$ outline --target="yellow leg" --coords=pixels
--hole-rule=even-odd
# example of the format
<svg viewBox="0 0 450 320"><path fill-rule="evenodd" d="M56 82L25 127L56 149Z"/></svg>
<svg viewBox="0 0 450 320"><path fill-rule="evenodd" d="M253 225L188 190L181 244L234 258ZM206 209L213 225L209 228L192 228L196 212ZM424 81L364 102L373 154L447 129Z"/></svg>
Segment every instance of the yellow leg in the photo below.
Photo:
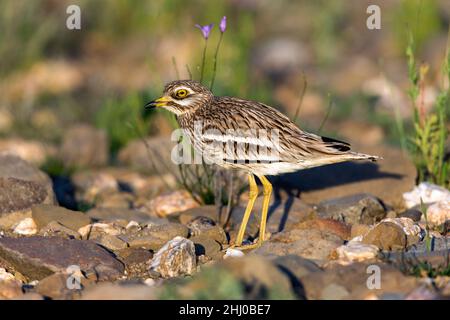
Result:
<svg viewBox="0 0 450 320"><path fill-rule="evenodd" d="M263 186L263 204L259 234L258 245L261 245L265 239L265 234L267 219L269 206L271 195L272 190L272 186L268 179L264 176L258 176Z"/></svg>
<svg viewBox="0 0 450 320"><path fill-rule="evenodd" d="M241 246L242 244L244 235L249 218L255 201L258 195L258 190L254 176L250 173L248 177L250 189L249 192L249 199L240 228L236 239L235 246Z"/></svg>

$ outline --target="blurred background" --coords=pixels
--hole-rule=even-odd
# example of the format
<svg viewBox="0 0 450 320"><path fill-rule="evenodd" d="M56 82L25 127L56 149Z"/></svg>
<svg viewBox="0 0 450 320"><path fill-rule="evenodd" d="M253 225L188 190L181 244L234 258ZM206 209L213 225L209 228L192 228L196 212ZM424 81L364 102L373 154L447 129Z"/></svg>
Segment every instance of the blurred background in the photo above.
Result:
<svg viewBox="0 0 450 320"><path fill-rule="evenodd" d="M426 108L432 108L444 79L441 72L446 50L450 13L449 0L371 1L276 1L262 0L194 1L176 0L158 1L92 0L66 1L48 0L34 1L0 1L0 149L18 153L50 172L68 164L64 157L59 157L65 134L70 127L82 123L104 131L108 142L108 154L88 165L120 162L120 150L141 136L168 136L174 128L173 117L165 112L143 113L143 103L159 96L165 83L178 77L198 79L204 40L194 25L215 23L208 45L205 78L210 80L214 53L219 36L218 23L225 14L229 19L218 58L217 75L214 90L216 95L229 95L258 100L277 107L306 129L316 133L322 127L322 133L363 145L391 144L397 146L401 144L396 124L401 118L407 130L411 127L413 110L408 94L409 83L406 53L409 32L414 33L417 62L427 61L429 69L420 98ZM81 30L67 30L66 25L66 7L76 3L81 9ZM381 7L381 30L368 30L366 9L372 3Z"/></svg>

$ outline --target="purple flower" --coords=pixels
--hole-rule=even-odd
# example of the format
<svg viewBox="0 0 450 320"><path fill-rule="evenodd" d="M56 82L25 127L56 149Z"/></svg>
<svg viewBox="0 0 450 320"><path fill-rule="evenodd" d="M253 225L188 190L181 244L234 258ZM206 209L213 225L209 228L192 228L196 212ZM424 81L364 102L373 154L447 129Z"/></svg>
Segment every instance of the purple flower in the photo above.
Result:
<svg viewBox="0 0 450 320"><path fill-rule="evenodd" d="M195 27L199 28L201 31L203 35L204 39L208 39L210 33L214 25L215 24L211 24L203 26L196 24Z"/></svg>
<svg viewBox="0 0 450 320"><path fill-rule="evenodd" d="M219 27L221 32L224 33L226 31L227 21L227 17L225 16L224 15L220 22Z"/></svg>

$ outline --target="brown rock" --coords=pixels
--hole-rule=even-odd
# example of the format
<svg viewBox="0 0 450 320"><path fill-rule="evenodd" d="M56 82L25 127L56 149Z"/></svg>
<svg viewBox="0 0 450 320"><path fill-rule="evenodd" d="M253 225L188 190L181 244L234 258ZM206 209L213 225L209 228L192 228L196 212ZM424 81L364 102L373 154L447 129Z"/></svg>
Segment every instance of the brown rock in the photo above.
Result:
<svg viewBox="0 0 450 320"><path fill-rule="evenodd" d="M162 195L150 200L138 209L147 212L151 215L161 217L165 217L174 213L181 212L193 208L200 206L192 197L187 191L182 190L180 191L176 191L168 194Z"/></svg>
<svg viewBox="0 0 450 320"><path fill-rule="evenodd" d="M402 228L395 224L390 222L385 222L377 225L368 232L363 238L362 242L366 244L372 244L383 250L401 250L406 248L407 244L407 236L402 229Z"/></svg>
<svg viewBox="0 0 450 320"><path fill-rule="evenodd" d="M68 278L70 275L62 273L55 273L39 281L35 288L36 292L45 297L53 299L70 299L74 297L78 291L68 288L67 284Z"/></svg>
<svg viewBox="0 0 450 320"><path fill-rule="evenodd" d="M292 226L292 229L298 229L302 230L309 229L316 229L323 232L329 232L334 234L345 240L350 240L350 232L351 228L344 223L331 219L311 219L313 220L308 220Z"/></svg>
<svg viewBox="0 0 450 320"><path fill-rule="evenodd" d="M69 210L65 208L57 206L47 205L37 205L32 207L32 217L36 224L39 230L44 227L51 222L55 221L63 225L72 230L76 231L80 228L91 223L91 219L87 215L82 212Z"/></svg>
<svg viewBox="0 0 450 320"><path fill-rule="evenodd" d="M122 274L124 269L122 264L112 256L109 252L92 242L72 239L65 239L58 237L49 237L33 236L25 238L14 238L6 237L0 238L0 259L31 280L39 280L57 272L65 272L67 268L72 265L76 265L80 267L82 271L93 270L99 275L100 279L113 279L118 277Z"/></svg>
<svg viewBox="0 0 450 320"><path fill-rule="evenodd" d="M370 230L370 226L363 224L353 224L351 227L351 238L357 237L358 236L362 236L366 234Z"/></svg>
<svg viewBox="0 0 450 320"><path fill-rule="evenodd" d="M334 249L343 244L343 239L334 234L333 234L315 229L307 230L293 229L288 231L284 231L274 236L267 241L263 243L261 247L253 251L256 254L270 256L296 255L319 262L322 262L327 259Z"/></svg>

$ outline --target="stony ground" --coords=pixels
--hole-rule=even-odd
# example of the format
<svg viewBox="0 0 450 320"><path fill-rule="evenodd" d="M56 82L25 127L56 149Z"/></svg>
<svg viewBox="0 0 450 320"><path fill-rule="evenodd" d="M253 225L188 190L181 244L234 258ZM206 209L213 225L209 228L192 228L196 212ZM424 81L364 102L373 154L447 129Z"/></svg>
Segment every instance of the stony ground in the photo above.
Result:
<svg viewBox="0 0 450 320"><path fill-rule="evenodd" d="M125 299L214 298L231 299L436 299L450 296L448 256L450 207L448 190L425 184L415 189L414 168L397 150L383 147L371 151L386 158L378 164L347 164L304 172L276 179L268 226L268 240L259 248L249 251L242 251L232 247L244 209L245 194L240 207L234 208L228 225L222 227L215 206L199 206L186 191L174 189L174 179L169 170L162 175L144 175L134 168L144 164L148 155L137 140L119 153L119 166L107 167L102 133L90 127L79 127L69 131L59 150L37 149L19 152L0 152L0 299ZM37 151L62 153L64 162L98 168L78 171L67 176L49 176L36 166L43 157ZM262 199L258 199L247 229L247 242L257 238ZM427 204L427 223L418 203L421 196ZM166 152L160 140L154 139L153 143L162 155ZM85 212L66 209L85 204Z"/></svg>

